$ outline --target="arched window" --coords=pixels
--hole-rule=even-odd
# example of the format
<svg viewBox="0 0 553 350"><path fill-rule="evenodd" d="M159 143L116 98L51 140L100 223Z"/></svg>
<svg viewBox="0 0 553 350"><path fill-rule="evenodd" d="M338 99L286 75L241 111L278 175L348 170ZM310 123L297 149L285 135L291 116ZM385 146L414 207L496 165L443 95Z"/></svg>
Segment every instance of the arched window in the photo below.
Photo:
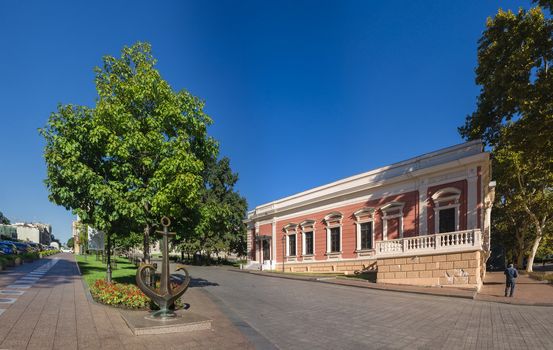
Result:
<svg viewBox="0 0 553 350"><path fill-rule="evenodd" d="M339 212L333 212L325 216L324 220L326 225L327 237L327 255L332 256L337 256L341 254L342 244L342 221L343 215Z"/></svg>
<svg viewBox="0 0 553 350"><path fill-rule="evenodd" d="M461 190L453 187L450 187L442 189L435 192L431 197L434 204L434 233L443 233L457 231L459 230L459 215Z"/></svg>
<svg viewBox="0 0 553 350"><path fill-rule="evenodd" d="M390 202L381 207L380 209L383 215L382 217L383 225L383 240L389 240L394 239L403 238L403 213L404 203L400 202Z"/></svg>
<svg viewBox="0 0 553 350"><path fill-rule="evenodd" d="M361 209L354 212L356 227L356 250L358 251L369 250L373 249L374 243L374 222L373 218L374 214L374 208L365 207Z"/></svg>

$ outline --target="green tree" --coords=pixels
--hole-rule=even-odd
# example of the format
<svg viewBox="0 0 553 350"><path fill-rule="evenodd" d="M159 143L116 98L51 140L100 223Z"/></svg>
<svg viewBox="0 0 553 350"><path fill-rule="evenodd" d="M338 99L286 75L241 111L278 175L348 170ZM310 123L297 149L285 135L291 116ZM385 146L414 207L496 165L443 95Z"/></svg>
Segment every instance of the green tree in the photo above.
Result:
<svg viewBox="0 0 553 350"><path fill-rule="evenodd" d="M189 231L180 247L187 253L203 252L206 256L206 261L209 261L211 253L230 252L241 254L245 251L245 228L242 221L246 215L247 201L233 188L238 180L238 175L232 172L229 159L225 157L218 161L214 158L207 162L203 176L204 184L201 194L201 202L193 216L191 214L193 231Z"/></svg>
<svg viewBox="0 0 553 350"><path fill-rule="evenodd" d="M75 212L83 222L110 235L125 223L125 233L143 231L144 260L149 261L149 238L158 226L160 218L164 215L174 218L180 218L197 205L203 181L204 160L213 158L217 151L217 145L207 134L207 127L212 121L203 111L204 103L185 90L175 92L155 68L156 61L152 55L150 44L138 43L124 48L120 58L109 56L103 57L103 66L95 68L96 78L97 100L94 108L70 105L59 106L57 112L51 115L47 125L40 133L46 138L45 155L47 167L46 184L50 192L50 200Z"/></svg>
<svg viewBox="0 0 553 350"><path fill-rule="evenodd" d="M553 76L549 70L553 61L553 21L537 6L527 11L520 9L517 13L499 10L495 17L487 19L487 27L478 45L478 65L476 69L476 82L481 88L476 111L466 119L465 125L460 128L460 133L467 139L482 138L492 149L494 176L500 186L496 198L507 206L502 209L508 213L502 218L509 218L522 210L529 225L534 231L532 244L529 253L527 270L532 272L532 265L537 250L547 231L545 229L551 222L553 170L553 96ZM551 8L551 1L539 1L547 8ZM494 219L494 227L507 224Z"/></svg>
<svg viewBox="0 0 553 350"><path fill-rule="evenodd" d="M6 217L4 215L0 210L0 224L4 224L8 225L10 224L10 220Z"/></svg>
<svg viewBox="0 0 553 350"><path fill-rule="evenodd" d="M68 246L66 247L73 248L74 246L74 238L72 237L70 238L69 238L66 245Z"/></svg>

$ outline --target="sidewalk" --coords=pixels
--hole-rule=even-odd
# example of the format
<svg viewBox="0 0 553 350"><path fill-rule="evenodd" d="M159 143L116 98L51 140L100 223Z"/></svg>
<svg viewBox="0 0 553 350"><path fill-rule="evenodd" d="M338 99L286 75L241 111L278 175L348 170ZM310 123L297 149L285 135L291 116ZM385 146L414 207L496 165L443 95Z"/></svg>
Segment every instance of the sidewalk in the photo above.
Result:
<svg viewBox="0 0 553 350"><path fill-rule="evenodd" d="M531 278L525 274L520 274L516 280L516 284L513 298L508 297L504 297L505 287L505 277L503 272L487 272L484 284L479 294L476 295L475 299L480 300L513 304L524 305L553 306L553 286L545 281L539 281Z"/></svg>
<svg viewBox="0 0 553 350"><path fill-rule="evenodd" d="M505 279L502 272L492 272L487 274L484 284L479 293L473 290L462 289L449 287L426 287L402 285L372 283L367 281L354 279L330 277L293 275L280 273L251 270L229 270L234 272L248 273L270 277L300 280L323 283L327 283L355 287L371 289L441 296L462 298L521 305L553 306L553 286L544 282L532 279L526 275L522 275L518 278L514 298L504 298Z"/></svg>
<svg viewBox="0 0 553 350"><path fill-rule="evenodd" d="M42 260L0 272L0 291L17 290L13 286L15 282L28 285L17 289L22 295L0 295L0 298L9 298L11 303L0 303L0 309L6 309L0 316L0 349L127 349L131 350L152 349L254 349L250 343L219 309L202 288L190 288L184 295L185 302L190 304L190 311L212 318L212 330L160 335L134 336L121 317L118 310L88 301L73 255L69 254L58 254Z"/></svg>

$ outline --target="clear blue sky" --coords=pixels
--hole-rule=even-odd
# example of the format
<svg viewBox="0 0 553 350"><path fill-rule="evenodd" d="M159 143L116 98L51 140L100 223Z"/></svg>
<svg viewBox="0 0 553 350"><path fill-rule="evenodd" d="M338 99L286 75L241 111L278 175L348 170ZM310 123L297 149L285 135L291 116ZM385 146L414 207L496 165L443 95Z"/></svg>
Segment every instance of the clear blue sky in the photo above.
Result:
<svg viewBox="0 0 553 350"><path fill-rule="evenodd" d="M0 173L0 210L13 221L39 221L52 223L55 236L66 242L70 235L72 213L49 202L44 184L45 166L42 154L44 143L37 131L60 102L94 106L95 95L93 67L100 64L102 55L119 55L120 49L137 41L151 42L162 76L176 89L185 88L206 100L206 109L215 121L209 132L220 141L222 155L230 157L232 168L240 174L238 188L248 201L250 208L310 188L394 162L462 142L456 129L474 108L478 89L474 82L477 41L485 27L485 19L501 8L529 7L527 2L499 1L260 1L99 1L84 3L72 1L0 1L0 145L2 165Z"/></svg>

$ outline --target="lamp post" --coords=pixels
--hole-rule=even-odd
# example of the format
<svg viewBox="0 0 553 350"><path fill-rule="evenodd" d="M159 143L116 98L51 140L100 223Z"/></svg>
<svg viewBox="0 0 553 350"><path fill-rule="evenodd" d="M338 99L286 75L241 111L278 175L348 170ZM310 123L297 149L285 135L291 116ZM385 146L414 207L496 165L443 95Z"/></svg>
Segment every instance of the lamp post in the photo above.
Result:
<svg viewBox="0 0 553 350"><path fill-rule="evenodd" d="M285 270L284 264L285 262L285 247L286 237L287 236L283 235L281 240L282 242L282 271L284 274Z"/></svg>

